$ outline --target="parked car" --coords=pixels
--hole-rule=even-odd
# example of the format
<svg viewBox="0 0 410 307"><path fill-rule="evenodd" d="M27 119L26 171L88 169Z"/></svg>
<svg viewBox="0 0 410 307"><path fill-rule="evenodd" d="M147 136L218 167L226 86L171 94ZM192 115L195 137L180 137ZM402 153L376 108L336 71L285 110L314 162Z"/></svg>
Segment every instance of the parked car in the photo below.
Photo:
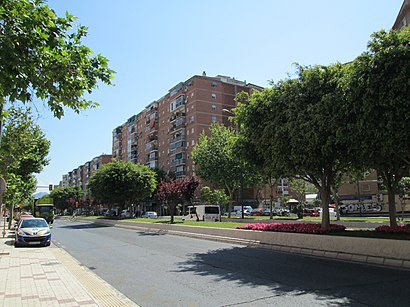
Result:
<svg viewBox="0 0 410 307"><path fill-rule="evenodd" d="M304 211L303 216L319 217L320 215L320 214L317 210L308 208L305 208Z"/></svg>
<svg viewBox="0 0 410 307"><path fill-rule="evenodd" d="M140 216L143 218L158 218L158 216L156 212L150 211L148 211L144 213Z"/></svg>
<svg viewBox="0 0 410 307"><path fill-rule="evenodd" d="M274 211L276 215L281 216L290 216L290 214L289 210L285 209L275 209Z"/></svg>
<svg viewBox="0 0 410 307"><path fill-rule="evenodd" d="M262 216L263 214L263 209L254 209L250 212L250 216Z"/></svg>
<svg viewBox="0 0 410 307"><path fill-rule="evenodd" d="M233 217L231 216L236 216L241 217L242 215L242 211L240 210L234 210L236 211L231 211L230 216ZM227 212L226 215L228 215ZM245 212L244 215L246 215Z"/></svg>
<svg viewBox="0 0 410 307"><path fill-rule="evenodd" d="M22 246L30 246L34 245L43 246L49 246L51 243L51 227L44 218L25 218L21 219L15 232L15 247Z"/></svg>
<svg viewBox="0 0 410 307"><path fill-rule="evenodd" d="M132 217L132 214L130 210L122 210L121 213L121 217L123 217L127 218Z"/></svg>
<svg viewBox="0 0 410 307"><path fill-rule="evenodd" d="M263 215L266 216L270 216L270 210L268 209L264 209L263 211ZM276 215L277 214L273 211L272 210L272 215Z"/></svg>

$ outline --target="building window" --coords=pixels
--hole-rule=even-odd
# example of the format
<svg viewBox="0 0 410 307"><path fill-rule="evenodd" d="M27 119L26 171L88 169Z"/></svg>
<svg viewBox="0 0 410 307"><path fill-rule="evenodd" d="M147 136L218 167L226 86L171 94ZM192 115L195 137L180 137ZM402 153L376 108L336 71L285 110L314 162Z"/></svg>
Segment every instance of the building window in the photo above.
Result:
<svg viewBox="0 0 410 307"><path fill-rule="evenodd" d="M213 111L216 110L216 105L212 105L212 107L211 107Z"/></svg>
<svg viewBox="0 0 410 307"><path fill-rule="evenodd" d="M191 116L191 122L194 122L195 120L195 116Z"/></svg>
<svg viewBox="0 0 410 307"><path fill-rule="evenodd" d="M212 99L216 99L216 94L214 93L211 94Z"/></svg>
<svg viewBox="0 0 410 307"><path fill-rule="evenodd" d="M216 116L211 116L211 121L212 123L216 123L217 121L217 120Z"/></svg>
<svg viewBox="0 0 410 307"><path fill-rule="evenodd" d="M195 144L195 140L192 140L191 143L192 146L196 145Z"/></svg>
<svg viewBox="0 0 410 307"><path fill-rule="evenodd" d="M217 87L217 82L213 81L211 84L212 89L213 88Z"/></svg>
<svg viewBox="0 0 410 307"><path fill-rule="evenodd" d="M193 127L191 130L192 135L194 133L195 129Z"/></svg>

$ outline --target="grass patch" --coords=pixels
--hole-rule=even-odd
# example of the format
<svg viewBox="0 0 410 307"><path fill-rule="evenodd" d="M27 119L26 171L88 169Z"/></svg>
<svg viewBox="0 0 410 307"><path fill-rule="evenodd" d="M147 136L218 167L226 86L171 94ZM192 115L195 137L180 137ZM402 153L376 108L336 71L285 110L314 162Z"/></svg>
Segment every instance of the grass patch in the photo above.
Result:
<svg viewBox="0 0 410 307"><path fill-rule="evenodd" d="M325 235L332 236L361 237L364 238L387 239L400 240L410 240L410 234L378 232L367 229L347 229L347 230L340 232L329 233ZM248 223L258 223L258 221L269 219L269 217L258 217L258 219L249 218L244 222L226 221L226 217L222 219L222 222L184 221L180 220L177 216L173 224L179 225L196 226L223 228L227 228L234 229L238 226L244 225ZM388 218L379 217L375 218L353 217L349 217L347 218L341 218L341 221L358 222L387 222ZM167 219L127 218L121 220L131 222L143 222L165 224L169 224L171 220ZM92 219L115 219L111 218L100 216L79 216L77 217ZM280 220L287 220L291 221L297 219L293 217L283 217L277 216L271 221ZM320 222L322 219L315 217L306 217L300 221L313 221ZM405 219L405 221L410 221L410 219Z"/></svg>

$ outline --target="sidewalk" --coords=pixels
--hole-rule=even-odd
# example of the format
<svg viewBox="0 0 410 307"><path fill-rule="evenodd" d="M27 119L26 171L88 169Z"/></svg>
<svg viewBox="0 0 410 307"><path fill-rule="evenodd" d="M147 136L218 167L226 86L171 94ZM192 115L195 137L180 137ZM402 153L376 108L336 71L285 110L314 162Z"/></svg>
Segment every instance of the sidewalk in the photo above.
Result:
<svg viewBox="0 0 410 307"><path fill-rule="evenodd" d="M81 264L62 249L54 246L44 247L14 248L14 230L7 230L4 239L2 233L5 218L1 217L0 222L0 306L126 306L138 306Z"/></svg>

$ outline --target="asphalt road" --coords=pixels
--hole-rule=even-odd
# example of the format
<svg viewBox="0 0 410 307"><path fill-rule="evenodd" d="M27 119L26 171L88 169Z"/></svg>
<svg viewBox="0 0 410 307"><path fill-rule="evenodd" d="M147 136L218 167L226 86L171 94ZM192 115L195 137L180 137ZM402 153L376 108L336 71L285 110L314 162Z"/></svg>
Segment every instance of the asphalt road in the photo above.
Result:
<svg viewBox="0 0 410 307"><path fill-rule="evenodd" d="M399 270L277 252L231 244L164 234L156 234L56 219L53 230L53 243L65 249L79 261L89 268L140 306L341 306L408 306L410 301L410 292L407 287L410 282L410 271Z"/></svg>

